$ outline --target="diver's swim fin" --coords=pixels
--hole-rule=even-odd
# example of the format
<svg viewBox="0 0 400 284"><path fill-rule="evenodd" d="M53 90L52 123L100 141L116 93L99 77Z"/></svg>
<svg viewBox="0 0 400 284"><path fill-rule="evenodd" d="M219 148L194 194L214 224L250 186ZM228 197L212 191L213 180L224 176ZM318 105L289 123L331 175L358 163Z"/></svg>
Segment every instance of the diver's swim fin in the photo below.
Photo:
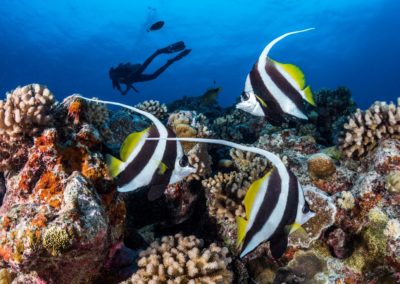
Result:
<svg viewBox="0 0 400 284"><path fill-rule="evenodd" d="M179 41L164 48L159 49L159 52L164 53L174 53L185 49L185 45L183 41Z"/></svg>
<svg viewBox="0 0 400 284"><path fill-rule="evenodd" d="M172 59L174 60L179 60L190 53L191 51L191 49L185 49L185 50L181 52Z"/></svg>

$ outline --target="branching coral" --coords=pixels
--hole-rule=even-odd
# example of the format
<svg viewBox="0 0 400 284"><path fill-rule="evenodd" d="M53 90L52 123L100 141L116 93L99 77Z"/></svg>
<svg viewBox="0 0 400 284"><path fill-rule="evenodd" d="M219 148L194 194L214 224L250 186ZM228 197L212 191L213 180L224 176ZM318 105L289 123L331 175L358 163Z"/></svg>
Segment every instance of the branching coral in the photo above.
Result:
<svg viewBox="0 0 400 284"><path fill-rule="evenodd" d="M162 237L161 243L157 241L152 243L149 248L140 253L140 258L138 261L139 270L131 277L131 282L137 284L146 283L216 283L227 284L233 282L233 273L227 268L232 259L228 257L228 252L227 248L221 248L214 243L205 249L203 241L193 236L184 237L179 234L173 236Z"/></svg>
<svg viewBox="0 0 400 284"><path fill-rule="evenodd" d="M53 120L52 111L55 105L54 95L45 87L38 84L31 84L23 87L19 87L10 93L7 93L7 99L4 101L0 99L0 171L4 171L12 168L17 169L26 161L28 148L33 144L31 137L35 135L42 129L50 125Z"/></svg>
<svg viewBox="0 0 400 284"><path fill-rule="evenodd" d="M235 216L244 216L244 207L242 203L247 190L251 183L262 176L266 172L268 165L264 159L258 157L254 159L254 155L249 153L244 153L238 150L231 150L231 156L233 157L235 165L240 169L240 172L233 171L229 173L217 173L214 177L201 181L206 190L208 201L208 207L210 215L215 217L219 220L227 219L232 222L235 222Z"/></svg>
<svg viewBox="0 0 400 284"><path fill-rule="evenodd" d="M7 97L6 101L0 100L0 137L13 141L18 140L23 136L34 136L42 127L50 125L49 124L52 120L51 111L55 103L54 96L47 87L37 84L31 84L23 87L19 87L12 91L12 93L7 93Z"/></svg>
<svg viewBox="0 0 400 284"><path fill-rule="evenodd" d="M207 150L207 145L203 143L198 143L200 144L197 144L191 149L187 153L189 164L196 168L196 172L188 176L186 180L189 181L194 180L192 179L200 180L205 177L211 173L211 169L212 159Z"/></svg>
<svg viewBox="0 0 400 284"><path fill-rule="evenodd" d="M159 101L155 100L147 100L149 101L145 101L134 106L137 108L150 113L154 115L156 117L161 120L165 118L166 118L168 110L166 105L165 104L161 104Z"/></svg>
<svg viewBox="0 0 400 284"><path fill-rule="evenodd" d="M362 111L359 109L352 115L350 117L348 122L344 124L344 131L341 138L339 138L340 147L344 154L348 157L358 158L365 155L377 146L381 140L389 138L400 138L400 97L398 100L397 107L393 102L388 105L384 102L375 102L367 111Z"/></svg>
<svg viewBox="0 0 400 284"><path fill-rule="evenodd" d="M180 111L171 114L168 119L168 126L170 126L178 138L179 137L200 138L204 138L208 137L212 134L207 125L208 122L206 117L202 114L197 114L196 111ZM181 142L186 154L197 144L192 142Z"/></svg>

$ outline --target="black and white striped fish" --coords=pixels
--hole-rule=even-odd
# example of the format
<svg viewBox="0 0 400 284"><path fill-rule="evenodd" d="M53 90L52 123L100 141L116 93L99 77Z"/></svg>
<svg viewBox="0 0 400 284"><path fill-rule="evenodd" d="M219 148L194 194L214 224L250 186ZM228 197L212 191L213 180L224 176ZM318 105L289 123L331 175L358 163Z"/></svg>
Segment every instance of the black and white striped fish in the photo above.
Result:
<svg viewBox="0 0 400 284"><path fill-rule="evenodd" d="M237 232L237 245L241 250L240 257L244 257L263 242L269 240L272 256L278 258L283 254L287 246L288 240L288 235L298 229L311 218L315 215L309 208L309 206L304 197L304 193L300 184L295 176L283 163L275 154L255 147L247 146L224 140L197 138L168 138L168 140L175 140L191 142L208 143L219 144L262 155L270 161L275 167L263 177L253 182L247 192L244 201L246 218L237 218L238 231Z"/></svg>
<svg viewBox="0 0 400 284"><path fill-rule="evenodd" d="M313 28L291 32L284 34L270 42L264 49L250 72L246 78L245 87L241 97L241 101L236 107L257 116L264 116L273 121L283 121L282 115L286 113L302 119L308 119L305 113L304 100L315 106L312 93L310 87L305 84L304 74L297 66L290 64L283 64L273 60L268 57L269 52L275 44L287 36L312 30Z"/></svg>
<svg viewBox="0 0 400 284"><path fill-rule="evenodd" d="M154 200L161 196L168 184L176 183L197 170L194 167L190 166L179 141L167 141L164 139L157 141L148 141L147 138L175 138L174 133L166 128L156 117L149 113L139 109L120 103L86 98L79 95L74 96L90 101L124 107L143 115L150 119L155 125L140 132L130 134L123 143L120 150L120 159L107 154L107 162L111 175L117 177L118 192L124 192L135 191L143 187L150 187L148 194L149 200Z"/></svg>
<svg viewBox="0 0 400 284"><path fill-rule="evenodd" d="M123 192L133 191L142 187L150 186L150 188L148 196L150 200L154 200L161 196L168 184L172 184L178 182L191 173L195 172L195 168L189 165L187 157L184 154L181 144L177 141L167 141L163 140L155 141L145 140L148 138L159 138L160 134L157 128L153 126L143 131L130 134L125 140L120 150L120 156L121 160L109 155L107 157L107 163L113 177L118 177L117 181L118 191ZM169 129L167 137L171 138L175 137L174 133Z"/></svg>
<svg viewBox="0 0 400 284"><path fill-rule="evenodd" d="M309 208L308 204L304 198L303 190L297 179L290 170L276 167L263 177L253 182L247 192L244 200L246 216L246 219L238 217L237 220L238 228L237 245L242 247L240 257L243 257L255 249L258 245L267 240L270 240L270 247L273 258L280 258L288 246L288 235L297 229L315 215Z"/></svg>

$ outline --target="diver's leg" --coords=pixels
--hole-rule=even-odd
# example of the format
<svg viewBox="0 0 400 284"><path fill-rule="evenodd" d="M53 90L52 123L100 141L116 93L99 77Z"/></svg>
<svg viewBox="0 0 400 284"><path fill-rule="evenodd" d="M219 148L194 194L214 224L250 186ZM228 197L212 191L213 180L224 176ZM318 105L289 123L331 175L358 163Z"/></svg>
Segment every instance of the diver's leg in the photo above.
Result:
<svg viewBox="0 0 400 284"><path fill-rule="evenodd" d="M148 57L140 67L137 71L136 69L134 73L138 73L139 74L143 72L148 66L158 55L162 54L163 53L159 51L161 50L157 50L149 57Z"/></svg>
<svg viewBox="0 0 400 284"><path fill-rule="evenodd" d="M175 62L179 60L190 53L191 51L191 49L186 49L174 57L170 59L162 66L153 73L151 74L143 74L139 75L139 81L146 81L155 79L171 65Z"/></svg>
<svg viewBox="0 0 400 284"><path fill-rule="evenodd" d="M185 49L185 45L183 41L179 41L164 48L159 49L154 52L149 58L147 58L139 69L134 72L139 74L142 73L155 58L156 57L161 54L167 54L177 52L182 50Z"/></svg>
<svg viewBox="0 0 400 284"><path fill-rule="evenodd" d="M164 65L159 68L152 74L140 74L139 79L140 82L145 81L153 80L156 78L163 72L173 63L181 59L190 53L191 49L185 49L185 50L181 52L176 56L168 60Z"/></svg>

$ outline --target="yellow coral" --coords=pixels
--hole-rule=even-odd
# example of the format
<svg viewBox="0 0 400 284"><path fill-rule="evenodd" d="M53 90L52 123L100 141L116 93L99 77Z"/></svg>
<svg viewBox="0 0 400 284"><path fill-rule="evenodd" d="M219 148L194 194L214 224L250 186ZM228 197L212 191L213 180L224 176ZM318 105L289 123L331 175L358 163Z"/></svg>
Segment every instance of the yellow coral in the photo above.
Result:
<svg viewBox="0 0 400 284"><path fill-rule="evenodd" d="M71 237L65 229L61 227L57 226L52 226L45 231L42 242L43 246L54 256L56 256L60 254L71 246Z"/></svg>
<svg viewBox="0 0 400 284"><path fill-rule="evenodd" d="M385 188L391 193L400 193L400 171L393 171L386 176L385 183Z"/></svg>

